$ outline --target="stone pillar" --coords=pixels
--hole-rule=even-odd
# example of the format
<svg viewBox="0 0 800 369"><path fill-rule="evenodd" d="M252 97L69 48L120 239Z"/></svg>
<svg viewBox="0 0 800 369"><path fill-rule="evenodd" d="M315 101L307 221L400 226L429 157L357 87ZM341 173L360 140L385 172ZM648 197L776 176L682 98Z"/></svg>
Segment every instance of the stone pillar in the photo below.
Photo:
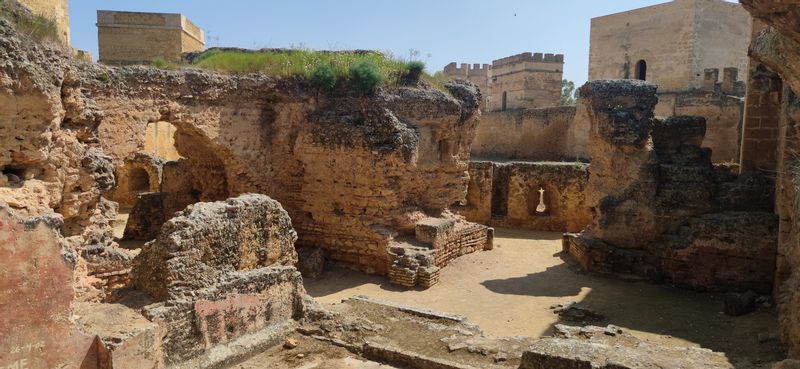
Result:
<svg viewBox="0 0 800 369"><path fill-rule="evenodd" d="M656 86L642 81L632 80L592 81L581 87L580 94L591 121L590 135L587 150L592 160L587 187L587 203L594 206L594 223L591 229L594 236L621 248L640 248L657 235L658 224L653 207L641 204L652 204L655 197L657 186L655 179L657 165L650 142L650 135L654 125L653 109L657 102Z"/></svg>
<svg viewBox="0 0 800 369"><path fill-rule="evenodd" d="M742 132L742 138L740 154L740 168L742 172L750 170L765 170L772 171L776 169L779 126L783 84L780 76L765 65L751 58L749 67ZM754 35L758 34L765 26L757 20L754 24Z"/></svg>

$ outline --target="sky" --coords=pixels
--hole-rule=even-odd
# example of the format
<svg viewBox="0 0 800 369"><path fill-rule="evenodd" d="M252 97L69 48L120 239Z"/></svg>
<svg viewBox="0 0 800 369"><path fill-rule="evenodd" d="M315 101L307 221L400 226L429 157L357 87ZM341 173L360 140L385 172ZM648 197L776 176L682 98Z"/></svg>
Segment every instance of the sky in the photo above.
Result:
<svg viewBox="0 0 800 369"><path fill-rule="evenodd" d="M489 63L493 60L524 52L565 54L564 77L579 85L587 80L590 18L661 3L668 0L406 0L398 1L376 0L132 0L71 0L69 6L72 47L89 51L97 58L96 10L113 10L182 13L206 32L206 47L221 46L252 48L301 46L316 49L373 49L390 52L397 57L408 58L411 50L418 50L418 59L426 62L429 72L440 70L448 63Z"/></svg>

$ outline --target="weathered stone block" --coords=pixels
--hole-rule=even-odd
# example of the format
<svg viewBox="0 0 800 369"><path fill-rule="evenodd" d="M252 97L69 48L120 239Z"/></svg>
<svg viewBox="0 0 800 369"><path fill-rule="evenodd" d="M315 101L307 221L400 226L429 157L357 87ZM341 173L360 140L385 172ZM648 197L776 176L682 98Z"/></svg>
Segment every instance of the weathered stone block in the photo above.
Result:
<svg viewBox="0 0 800 369"><path fill-rule="evenodd" d="M229 272L260 268L272 265L293 265L298 261L294 243L297 238L288 215L278 202L262 195L244 195L223 202L194 204L165 223L157 239L145 245L140 255L134 260L133 279L137 288L159 299L176 298L185 294L192 295L197 290L220 283Z"/></svg>

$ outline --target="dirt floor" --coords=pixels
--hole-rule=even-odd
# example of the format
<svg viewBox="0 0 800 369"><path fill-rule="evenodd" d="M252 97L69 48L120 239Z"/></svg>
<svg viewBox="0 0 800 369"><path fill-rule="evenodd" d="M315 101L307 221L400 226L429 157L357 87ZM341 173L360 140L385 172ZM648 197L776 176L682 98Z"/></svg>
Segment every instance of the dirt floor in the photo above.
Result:
<svg viewBox="0 0 800 369"><path fill-rule="evenodd" d="M442 270L440 283L427 290L406 290L390 285L386 279L340 268L333 268L316 280L306 280L305 285L309 294L324 303L335 303L354 295L364 295L414 306L466 316L470 321L481 326L486 334L496 336L527 336L538 337L549 334L555 324L576 324L561 320L549 307L556 304L577 301L605 316L604 320L591 323L597 325L613 324L647 340L705 347L726 354L737 368L767 368L768 364L784 357L777 339L777 323L774 309L762 308L744 317L730 317L723 314L723 295L693 292L664 285L623 281L592 276L581 273L560 258L561 234L519 230L497 229L495 236L495 250L475 253L458 259Z"/></svg>
<svg viewBox="0 0 800 369"><path fill-rule="evenodd" d="M289 349L279 346L258 354L237 365L230 367L230 369L262 369L266 368L275 369L396 369L395 367L365 360L356 356L345 349L298 335L292 336L298 343L297 349Z"/></svg>

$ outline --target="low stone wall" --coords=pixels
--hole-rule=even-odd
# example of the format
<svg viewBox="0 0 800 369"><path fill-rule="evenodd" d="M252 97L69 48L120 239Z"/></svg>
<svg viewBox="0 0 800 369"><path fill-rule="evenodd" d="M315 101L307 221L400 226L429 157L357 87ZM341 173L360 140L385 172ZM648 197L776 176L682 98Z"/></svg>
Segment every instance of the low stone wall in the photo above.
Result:
<svg viewBox="0 0 800 369"><path fill-rule="evenodd" d="M419 221L415 224L415 235L413 239L409 237L401 237L392 242L390 249L391 265L389 271L389 278L392 283L406 287L420 286L426 288L430 287L438 283L440 269L444 267L451 261L460 256L482 250L489 250L493 248L493 238L494 230L481 224L467 222L457 218L426 218Z"/></svg>
<svg viewBox="0 0 800 369"><path fill-rule="evenodd" d="M576 162L518 162L500 163L480 161L472 161L469 168L470 176L467 198L467 205L459 209L459 213L465 216L468 220L493 226L516 227L543 231L578 232L591 223L591 215L589 207L585 200L584 190L588 177L588 164ZM545 208L540 207L540 197Z"/></svg>
<svg viewBox="0 0 800 369"><path fill-rule="evenodd" d="M474 158L491 159L500 158L508 160L544 161L549 160L555 161L567 159L586 158L585 146L588 136L588 119L584 117L576 117L576 107L554 107L550 108L528 109L489 112L483 113L477 128L476 136L470 153Z"/></svg>

